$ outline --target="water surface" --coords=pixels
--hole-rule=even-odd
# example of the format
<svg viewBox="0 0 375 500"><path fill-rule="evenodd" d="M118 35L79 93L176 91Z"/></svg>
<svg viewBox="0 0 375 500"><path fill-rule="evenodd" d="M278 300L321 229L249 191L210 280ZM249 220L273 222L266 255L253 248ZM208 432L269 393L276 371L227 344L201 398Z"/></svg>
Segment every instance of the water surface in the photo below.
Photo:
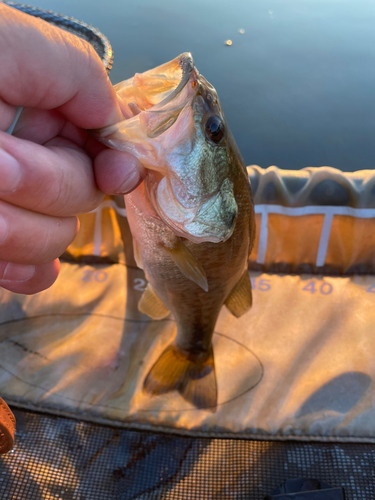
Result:
<svg viewBox="0 0 375 500"><path fill-rule="evenodd" d="M199 70L217 89L228 121L247 165L256 163L265 168L273 164L285 169L298 169L308 166L328 165L347 171L373 168L375 153L374 129L375 121L375 2L371 0L186 0L139 0L132 2L121 0L110 0L94 3L90 0L35 0L35 6L78 18L96 26L109 38L114 50L114 65L110 78L115 83L172 59L182 52L191 51ZM227 39L233 40L231 46L224 45ZM239 28L245 30L244 34L238 33Z"/></svg>

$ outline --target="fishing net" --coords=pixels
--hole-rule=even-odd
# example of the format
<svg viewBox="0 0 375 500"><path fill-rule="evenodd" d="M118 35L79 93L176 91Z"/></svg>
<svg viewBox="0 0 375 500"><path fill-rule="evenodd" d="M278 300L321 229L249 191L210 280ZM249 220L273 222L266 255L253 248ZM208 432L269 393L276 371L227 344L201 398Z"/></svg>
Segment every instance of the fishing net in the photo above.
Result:
<svg viewBox="0 0 375 500"><path fill-rule="evenodd" d="M347 499L375 498L374 473L375 403L373 355L374 295L375 291L374 266L375 175L369 170L346 175L329 167L292 172L250 166L248 172L254 195L258 234L249 264L254 293L254 307L238 321L223 309L213 339L218 381L218 406L216 411L194 409L175 392L153 398L143 393L142 385L147 372L174 334L174 318L154 322L139 312L136 305L147 283L142 270L136 268L123 198L107 198L94 212L80 216L81 232L63 256L61 277L50 289L29 298L0 290L0 393L16 413L17 429L15 448L0 459L0 497L6 499L167 499L218 498L262 499L286 479L296 477L315 477L332 486L344 486ZM80 34L80 22L49 13L47 20ZM101 57L111 52L95 29L93 36ZM43 17L41 12L22 6L26 12ZM84 36L90 40L90 27L84 24Z"/></svg>
<svg viewBox="0 0 375 500"><path fill-rule="evenodd" d="M0 497L6 499L119 500L140 499L144 500L167 499L221 499L234 498L246 500L260 500L288 478L295 477L317 477L330 485L343 486L348 500L361 500L375 498L375 480L374 475L375 451L373 446L366 444L328 444L183 437L171 434L130 430L123 430L91 424L71 419L26 412L15 410L18 426L17 440L14 451L2 457L0 481Z"/></svg>

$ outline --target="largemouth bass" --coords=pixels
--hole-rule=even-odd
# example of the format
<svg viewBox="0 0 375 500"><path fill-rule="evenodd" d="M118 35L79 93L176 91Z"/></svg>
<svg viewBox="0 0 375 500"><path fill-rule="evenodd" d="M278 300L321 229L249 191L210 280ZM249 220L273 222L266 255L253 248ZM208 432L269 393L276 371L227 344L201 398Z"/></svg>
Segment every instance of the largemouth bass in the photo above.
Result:
<svg viewBox="0 0 375 500"><path fill-rule="evenodd" d="M138 306L140 311L155 319L165 318L171 311L178 327L174 341L164 352L151 369L144 382L144 391L153 394L161 394L174 390L198 408L217 408L217 388L213 352L211 340L221 307L225 305L238 318L252 306L251 285L247 268L248 258L254 242L255 228L253 205L249 180L244 163L228 127L215 89L196 69L190 53L184 53L175 59L159 67L134 77L115 86L116 91L125 104L126 120L95 132L99 139L111 148L130 152L138 158L147 170L146 180L125 199L128 220L133 237L134 252L137 264L144 269L148 284Z"/></svg>

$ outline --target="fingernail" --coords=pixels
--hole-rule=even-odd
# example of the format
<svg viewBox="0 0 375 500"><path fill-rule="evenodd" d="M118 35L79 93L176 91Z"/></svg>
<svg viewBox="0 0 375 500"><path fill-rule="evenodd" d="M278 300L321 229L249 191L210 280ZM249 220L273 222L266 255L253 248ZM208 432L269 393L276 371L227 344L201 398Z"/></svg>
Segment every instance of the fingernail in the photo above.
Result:
<svg viewBox="0 0 375 500"><path fill-rule="evenodd" d="M5 268L1 280L11 281L16 282L21 282L26 281L33 277L35 273L35 266L31 265L27 265L8 263Z"/></svg>
<svg viewBox="0 0 375 500"><path fill-rule="evenodd" d="M19 163L8 153L2 149L0 149L0 192L6 193L11 192L15 190L20 180L21 176L21 169Z"/></svg>
<svg viewBox="0 0 375 500"><path fill-rule="evenodd" d="M8 234L8 224L6 220L3 216L0 215L0 245L5 240Z"/></svg>

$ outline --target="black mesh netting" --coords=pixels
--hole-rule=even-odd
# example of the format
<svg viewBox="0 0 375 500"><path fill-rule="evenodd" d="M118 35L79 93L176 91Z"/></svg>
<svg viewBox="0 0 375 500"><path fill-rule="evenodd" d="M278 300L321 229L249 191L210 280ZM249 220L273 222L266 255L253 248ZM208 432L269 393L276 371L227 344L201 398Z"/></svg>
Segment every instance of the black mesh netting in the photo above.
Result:
<svg viewBox="0 0 375 500"><path fill-rule="evenodd" d="M67 500L194 499L237 499L260 500L288 478L301 477L313 477L335 486L343 486L348 500L367 500L375 498L375 449L373 445L257 441L182 437L174 435L116 429L82 422L66 418L56 417L16 410L17 426L17 437L14 451L0 458L0 498L10 500L58 499Z"/></svg>

